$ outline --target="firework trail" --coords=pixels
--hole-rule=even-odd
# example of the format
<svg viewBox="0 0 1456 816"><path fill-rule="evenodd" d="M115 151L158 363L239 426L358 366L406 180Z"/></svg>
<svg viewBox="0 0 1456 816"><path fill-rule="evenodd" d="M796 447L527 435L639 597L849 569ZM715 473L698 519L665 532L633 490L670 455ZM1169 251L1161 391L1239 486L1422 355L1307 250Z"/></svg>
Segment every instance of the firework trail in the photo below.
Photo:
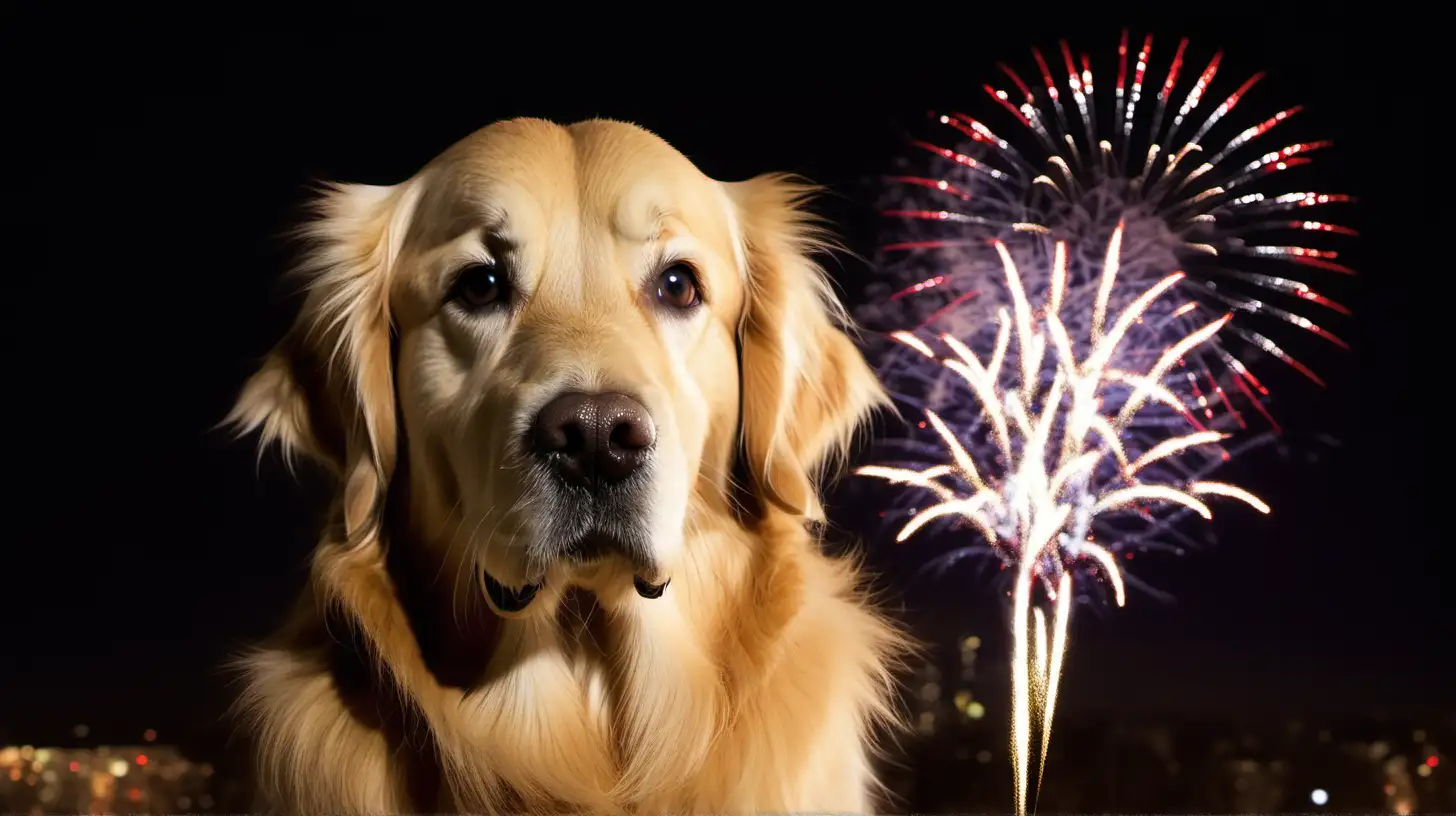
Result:
<svg viewBox="0 0 1456 816"><path fill-rule="evenodd" d="M1211 518L1204 496L1235 498L1267 514L1268 506L1237 486L1198 479L1158 479L1170 470L1158 466L1188 452L1217 445L1226 435L1201 428L1176 395L1160 383L1179 361L1211 341L1230 319L1225 314L1158 352L1150 367L1133 370L1112 367L1119 351L1149 319L1150 307L1186 278L1175 272L1130 300L1111 321L1123 232L1120 225L1111 236L1086 335L1075 338L1061 318L1067 303L1067 245L1057 242L1048 298L1037 308L1028 299L1019 269L1004 244L996 242L1012 307L997 311L995 347L986 361L950 334L939 338L954 356L938 361L968 385L998 453L994 463L976 460L935 411L925 412L954 464L919 469L867 466L857 473L924 489L941 501L912 516L897 537L902 542L934 519L953 516L968 522L1016 572L1013 606L1013 759L1017 814L1027 811L1033 730L1040 732L1038 770L1045 763L1070 612L1075 571L1098 573L1112 584L1119 607L1124 601L1123 578L1114 555L1095 541L1094 521L1151 504L1172 504ZM1133 453L1123 443L1124 432L1144 407L1159 403L1188 419L1187 433L1173 434L1147 450ZM912 332L897 332L894 338L927 359L937 360L934 349ZM1049 646L1045 613L1034 602L1034 586L1039 583L1055 606Z"/></svg>
<svg viewBox="0 0 1456 816"><path fill-rule="evenodd" d="M1095 93L1091 63L1061 43L1062 86L1040 51L1032 50L1041 83L1035 88L1002 64L1009 90L986 85L995 113L1011 123L1005 139L979 119L960 113L934 116L953 148L925 140L913 144L932 170L895 176L887 213L903 230L880 264L899 285L881 285L856 317L894 340L875 355L882 380L897 401L926 415L918 433L880 440L883 464L860 472L920 489L898 492L886 516L899 523L901 541L940 518L940 529L975 530L1002 564L1014 568L1013 750L1018 812L1026 812L1032 729L1040 729L1044 761L1073 594L1098 580L1110 583L1119 606L1135 582L1117 564L1134 551L1194 545L1179 524L1190 515L1208 516L1206 496L1231 496L1266 512L1263 504L1238 488L1207 480L1214 469L1279 431L1264 404L1269 392L1250 368L1270 356L1322 386L1319 376L1274 340L1310 335L1341 348L1345 343L1309 315L1350 313L1300 279L1301 273L1337 277L1353 274L1333 250L1305 246L1355 235L1352 229L1309 218L1350 196L1269 189L1330 142L1299 142L1268 151L1269 135L1301 110L1287 108L1235 133L1227 117L1264 75L1242 82L1211 112L1204 103L1223 56L1217 53L1199 75L1183 70L1188 40L1179 41L1160 84L1150 70L1151 36L1133 53L1123 32L1113 93ZM1037 584L1054 604L1049 636L1045 614L1032 600ZM938 337L952 356L942 361L924 338ZM1258 423L1235 447L1221 444L1229 435ZM952 562L976 550L958 546L940 561Z"/></svg>

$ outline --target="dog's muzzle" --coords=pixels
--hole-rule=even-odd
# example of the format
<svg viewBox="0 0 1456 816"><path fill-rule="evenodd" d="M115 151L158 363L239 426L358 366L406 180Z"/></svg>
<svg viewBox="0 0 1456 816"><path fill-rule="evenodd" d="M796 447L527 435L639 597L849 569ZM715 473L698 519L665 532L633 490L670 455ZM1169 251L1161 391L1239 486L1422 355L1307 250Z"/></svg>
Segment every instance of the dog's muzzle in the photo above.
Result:
<svg viewBox="0 0 1456 816"><path fill-rule="evenodd" d="M637 400L625 394L567 392L556 396L537 413L525 441L537 472L546 477L541 487L553 505L546 528L527 554L527 574L544 575L557 563L586 567L606 559L621 559L632 567L636 592L644 599L658 599L664 594L668 581L655 582L658 572L647 536L640 529L657 429L648 410ZM486 597L495 612L509 617L525 611L545 584L539 581L513 589L502 584L480 567L480 575Z"/></svg>

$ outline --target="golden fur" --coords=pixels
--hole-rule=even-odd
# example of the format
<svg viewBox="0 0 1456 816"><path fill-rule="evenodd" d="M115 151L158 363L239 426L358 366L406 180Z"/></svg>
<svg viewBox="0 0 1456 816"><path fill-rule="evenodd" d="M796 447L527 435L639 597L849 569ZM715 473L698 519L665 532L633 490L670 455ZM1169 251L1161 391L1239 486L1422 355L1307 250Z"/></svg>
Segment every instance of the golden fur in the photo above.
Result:
<svg viewBox="0 0 1456 816"><path fill-rule="evenodd" d="M243 658L242 723L256 744L260 789L269 807L289 813L484 812L710 813L869 812L877 791L871 764L876 729L893 721L891 671L905 641L864 599L853 564L824 556L806 526L819 518L818 476L885 396L844 330L844 316L812 254L823 242L800 204L810 189L778 175L734 183L713 182L659 138L628 124L597 120L564 127L534 119L492 125L463 140L399 186L330 186L308 226L307 299L295 327L246 385L229 419L235 427L333 470L341 484L334 515L313 560L309 589L277 639ZM659 600L637 597L625 564L554 568L539 595L522 614L495 613L474 577L480 567L506 584L524 581L521 547L553 529L512 447L527 418L552 394L566 388L633 389L651 412L659 432L652 505L641 512L669 588ZM482 231L508 245L525 300L510 316L467 322L441 307L447 272L485 247ZM700 270L706 303L698 315L668 321L642 302L638 283L668 248Z"/></svg>

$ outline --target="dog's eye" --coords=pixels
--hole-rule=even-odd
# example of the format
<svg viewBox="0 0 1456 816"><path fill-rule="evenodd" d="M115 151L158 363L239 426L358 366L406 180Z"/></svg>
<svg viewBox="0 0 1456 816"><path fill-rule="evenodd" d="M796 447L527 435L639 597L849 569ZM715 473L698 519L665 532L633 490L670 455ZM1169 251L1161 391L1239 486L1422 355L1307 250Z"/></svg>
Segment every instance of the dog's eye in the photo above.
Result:
<svg viewBox="0 0 1456 816"><path fill-rule="evenodd" d="M673 309L686 310L697 306L701 301L697 279L693 269L685 263L675 263L663 270L659 275L657 281L656 298L658 302Z"/></svg>
<svg viewBox="0 0 1456 816"><path fill-rule="evenodd" d="M458 274L450 292L449 299L468 311L475 312L506 301L509 292L505 275L494 264L476 263L466 267Z"/></svg>

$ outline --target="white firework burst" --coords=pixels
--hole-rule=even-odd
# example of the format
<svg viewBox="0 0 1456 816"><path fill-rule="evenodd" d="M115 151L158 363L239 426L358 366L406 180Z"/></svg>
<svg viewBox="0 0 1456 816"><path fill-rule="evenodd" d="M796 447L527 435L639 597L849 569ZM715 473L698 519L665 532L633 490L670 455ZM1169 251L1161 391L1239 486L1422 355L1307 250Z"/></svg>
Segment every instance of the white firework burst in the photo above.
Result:
<svg viewBox="0 0 1456 816"><path fill-rule="evenodd" d="M1234 485L1191 477L1167 465L1196 451L1218 446L1226 435L1203 428L1163 381L1178 362L1213 340L1231 316L1224 314L1154 352L1147 365L1129 370L1114 365L1124 344L1140 340L1136 328L1146 320L1151 307L1186 279L1181 272L1172 273L1145 290L1115 299L1123 233L1120 225L1112 234L1094 297L1067 302L1067 245L1056 243L1046 298L1038 305L1029 300L1020 270L1004 244L996 242L1011 307L997 310L995 343L984 358L949 334L939 337L952 355L939 359L930 345L912 332L896 332L894 338L915 353L948 369L964 382L987 429L993 456L976 457L933 409L924 414L943 445L942 461L920 469L878 465L859 468L858 474L914 487L939 501L913 515L897 536L902 542L936 519L954 517L965 521L1017 575L1013 595L1013 761L1017 814L1027 811L1034 731L1039 731L1039 767L1045 763L1075 582L1100 577L1112 584L1119 607L1124 601L1123 574L1116 557L1095 535L1096 520L1146 512L1146 505L1175 506L1211 520L1207 497L1234 498L1265 514L1270 510L1262 501ZM1127 435L1135 417L1150 405L1160 405L1187 419L1186 426L1146 449L1133 448L1140 435ZM1055 607L1049 644L1046 615L1033 601L1037 583ZM1125 303L1113 319L1113 303Z"/></svg>

